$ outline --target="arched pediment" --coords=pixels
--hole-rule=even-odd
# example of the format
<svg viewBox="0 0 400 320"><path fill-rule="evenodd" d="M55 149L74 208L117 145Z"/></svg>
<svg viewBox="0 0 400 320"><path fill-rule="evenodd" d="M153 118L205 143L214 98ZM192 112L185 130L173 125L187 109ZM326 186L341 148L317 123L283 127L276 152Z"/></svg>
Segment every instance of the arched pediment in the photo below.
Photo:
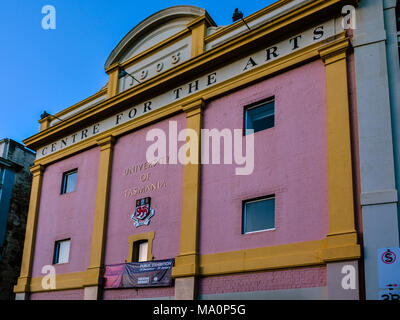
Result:
<svg viewBox="0 0 400 320"><path fill-rule="evenodd" d="M154 45L185 29L188 23L205 14L206 10L193 6L186 6L174 6L160 11L152 15L141 22L132 29L118 44L112 51L105 64L105 68L106 70L113 64L117 62L121 63L135 56L148 49Z"/></svg>

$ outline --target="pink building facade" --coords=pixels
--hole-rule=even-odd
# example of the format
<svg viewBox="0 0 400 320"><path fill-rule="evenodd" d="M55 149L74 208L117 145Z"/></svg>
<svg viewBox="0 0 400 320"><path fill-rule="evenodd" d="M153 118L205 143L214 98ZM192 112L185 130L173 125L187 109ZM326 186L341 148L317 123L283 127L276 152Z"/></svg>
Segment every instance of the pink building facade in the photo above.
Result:
<svg viewBox="0 0 400 320"><path fill-rule="evenodd" d="M301 9L291 1L280 1L246 18L252 29L245 34L241 21L220 29L204 10L188 6L168 8L146 19L129 33L112 52L105 66L110 79L106 87L90 98L57 114L63 123L51 116L41 119L41 132L24 142L38 154L33 171L34 178L30 206L30 230L26 236L21 275L15 289L18 298L46 299L359 299L362 295L359 276L360 238L359 213L354 190L358 189L358 177L353 168L357 158L357 145L353 143L354 130L351 126L355 113L350 35L336 26L340 24L336 5L311 9L304 4L300 6L306 15L283 22L278 19L282 11L288 16ZM154 285L154 274L124 274L112 289L108 284L108 273L116 265L136 266L163 261L173 258L173 267L167 270L168 285ZM157 142L157 160L150 162L148 155ZM276 34L269 14L283 32ZM325 10L331 15L315 15L313 10ZM250 167L246 174L238 174L237 168ZM345 84L331 94L338 80ZM206 150L210 157L207 164L202 157ZM219 164L209 160L219 154ZM245 159L240 164L237 152ZM343 4L351 1L331 1ZM214 131L217 135L203 135Z"/></svg>

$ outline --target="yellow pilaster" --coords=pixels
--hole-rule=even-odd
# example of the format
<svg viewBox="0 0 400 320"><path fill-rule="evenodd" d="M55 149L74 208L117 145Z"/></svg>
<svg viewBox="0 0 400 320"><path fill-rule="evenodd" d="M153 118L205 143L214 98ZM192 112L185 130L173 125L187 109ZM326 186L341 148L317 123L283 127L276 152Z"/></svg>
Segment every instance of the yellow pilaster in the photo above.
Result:
<svg viewBox="0 0 400 320"><path fill-rule="evenodd" d="M53 117L52 116L48 116L38 121L40 125L40 131L42 131L50 127L50 123L53 119Z"/></svg>
<svg viewBox="0 0 400 320"><path fill-rule="evenodd" d="M31 276L35 243L38 216L42 183L43 177L44 167L40 165L33 165L30 170L33 175L27 220L25 238L20 275L17 284L14 288L14 293L26 293L30 291Z"/></svg>
<svg viewBox="0 0 400 320"><path fill-rule="evenodd" d="M211 26L216 24L215 23L210 16L206 12L206 14L190 22L187 26L192 32L191 56L192 58L202 54L205 50L205 39L207 31L207 27Z"/></svg>
<svg viewBox="0 0 400 320"><path fill-rule="evenodd" d="M99 280L102 276L103 265L104 261L104 255L106 230L110 182L111 172L112 166L113 148L115 140L114 136L108 136L97 141L100 148L100 152L99 169L97 189L95 210L93 226L90 263L86 273L84 284L85 287L98 286Z"/></svg>
<svg viewBox="0 0 400 320"><path fill-rule="evenodd" d="M116 63L112 65L106 70L106 71L109 76L109 79L107 89L107 98L110 98L118 94L118 88L119 82L118 75L120 70L119 65L120 64Z"/></svg>
<svg viewBox="0 0 400 320"><path fill-rule="evenodd" d="M357 241L357 237L355 229L355 219L353 185L351 143L347 69L347 51L350 45L349 40L344 37L336 42L320 51L320 55L325 64L326 78L327 122L328 154L328 173L329 195L329 232L326 239L327 245L331 249L323 251L323 257L325 261L336 260L335 256L339 250L334 250L336 254L332 255L332 248L342 247L346 252L350 248L357 251L358 245L354 246Z"/></svg>
<svg viewBox="0 0 400 320"><path fill-rule="evenodd" d="M198 251L199 209L200 175L201 136L200 132L202 124L202 110L204 106L203 98L183 106L183 110L186 114L187 122L187 128L195 131L199 139L197 154L198 156L196 163L189 163L184 166L184 176L182 202L181 235L180 238L180 250L175 262L175 266L173 269L173 277L178 278L187 278L182 281L184 289L179 287L179 279L176 283L176 297L180 299L195 298L195 276L199 273Z"/></svg>

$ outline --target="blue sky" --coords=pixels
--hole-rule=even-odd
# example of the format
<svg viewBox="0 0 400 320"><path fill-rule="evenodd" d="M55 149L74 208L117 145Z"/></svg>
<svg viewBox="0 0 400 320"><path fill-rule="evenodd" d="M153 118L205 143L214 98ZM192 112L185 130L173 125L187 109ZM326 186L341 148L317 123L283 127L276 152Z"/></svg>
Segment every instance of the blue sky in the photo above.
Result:
<svg viewBox="0 0 400 320"><path fill-rule="evenodd" d="M114 47L135 25L155 12L174 5L195 5L206 9L218 25L230 25L233 11L237 6L247 16L265 7L275 0L258 1L216 0L146 1L122 0L13 0L3 2L0 14L0 31L1 41L0 60L2 64L2 76L0 80L0 138L11 138L19 142L39 131L38 121L43 110L54 114L80 101L97 92L107 81L107 76L104 70L104 63ZM42 29L42 8L46 5L53 5L56 10L56 30L46 30Z"/></svg>

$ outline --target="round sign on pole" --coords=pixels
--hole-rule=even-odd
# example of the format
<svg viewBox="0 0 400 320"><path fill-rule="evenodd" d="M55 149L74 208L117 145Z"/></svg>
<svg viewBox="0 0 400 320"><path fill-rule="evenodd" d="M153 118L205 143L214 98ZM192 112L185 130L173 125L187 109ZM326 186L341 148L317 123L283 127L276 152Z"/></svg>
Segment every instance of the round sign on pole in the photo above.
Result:
<svg viewBox="0 0 400 320"><path fill-rule="evenodd" d="M396 260L396 254L388 249L388 250L383 253L381 257L383 263L388 264L393 264Z"/></svg>
<svg viewBox="0 0 400 320"><path fill-rule="evenodd" d="M400 259L397 257L400 257L400 247L384 247L377 250L378 275L379 289L395 289L400 288Z"/></svg>

